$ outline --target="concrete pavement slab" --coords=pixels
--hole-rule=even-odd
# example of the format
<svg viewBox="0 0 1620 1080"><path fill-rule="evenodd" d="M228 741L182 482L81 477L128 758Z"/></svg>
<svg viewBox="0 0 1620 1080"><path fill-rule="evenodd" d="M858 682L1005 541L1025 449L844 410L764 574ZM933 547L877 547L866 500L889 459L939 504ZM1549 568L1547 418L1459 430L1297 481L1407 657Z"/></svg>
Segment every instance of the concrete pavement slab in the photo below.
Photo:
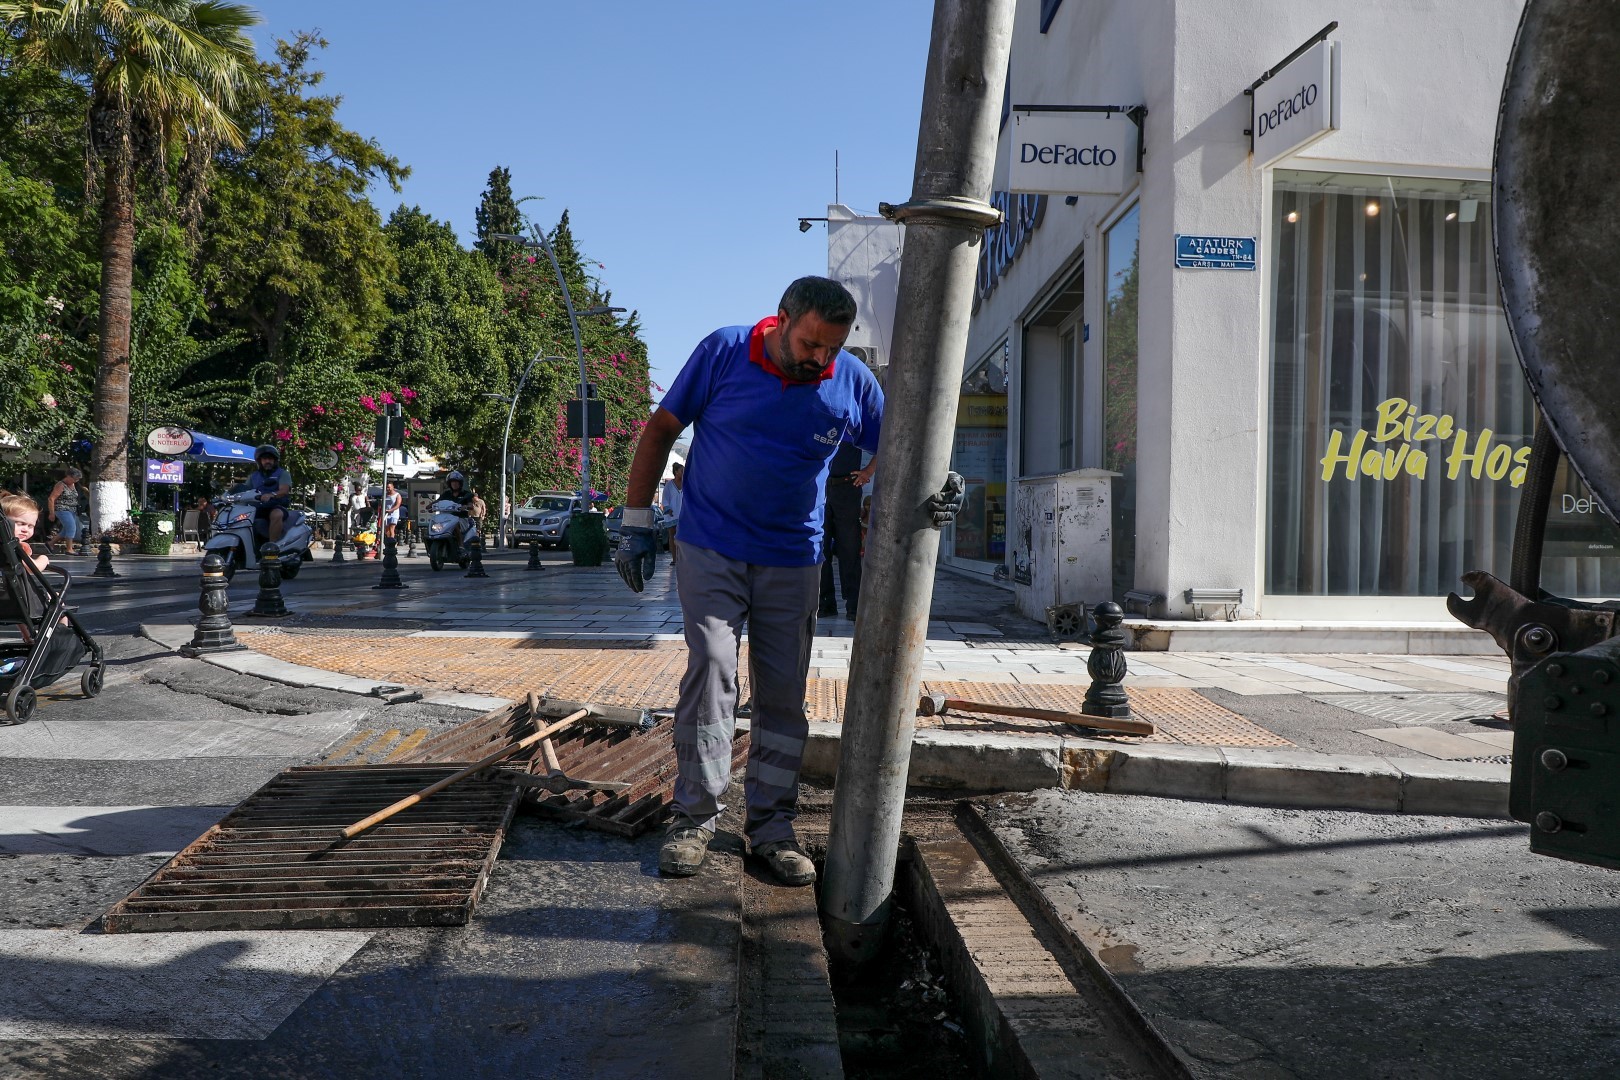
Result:
<svg viewBox="0 0 1620 1080"><path fill-rule="evenodd" d="M1071 932L1092 951L1205 1080L1440 1078L1604 1077L1620 1075L1620 1035L1611 1019L1620 1009L1614 876L1608 871L1531 855L1522 825L1469 819L1256 808L1070 792L986 800L986 815L1011 854L1037 884Z"/></svg>
<svg viewBox="0 0 1620 1080"><path fill-rule="evenodd" d="M370 934L350 932L239 932L97 935L48 930L3 930L0 941L0 1040L115 1040L147 1038L189 1038L223 1040L257 1040L268 1036L314 991L369 940Z"/></svg>
<svg viewBox="0 0 1620 1080"><path fill-rule="evenodd" d="M1481 758L1499 753L1498 749L1482 741L1432 728L1420 727L1361 730L1360 734L1437 759L1452 761Z"/></svg>
<svg viewBox="0 0 1620 1080"><path fill-rule="evenodd" d="M312 756L353 728L361 713L352 709L298 716L268 716L248 715L227 719L40 720L23 725L0 727L0 758L136 761L202 757L254 757L299 758Z"/></svg>
<svg viewBox="0 0 1620 1080"><path fill-rule="evenodd" d="M32 806L0 805L0 855L160 856L173 854L194 840L224 816L230 806Z"/></svg>

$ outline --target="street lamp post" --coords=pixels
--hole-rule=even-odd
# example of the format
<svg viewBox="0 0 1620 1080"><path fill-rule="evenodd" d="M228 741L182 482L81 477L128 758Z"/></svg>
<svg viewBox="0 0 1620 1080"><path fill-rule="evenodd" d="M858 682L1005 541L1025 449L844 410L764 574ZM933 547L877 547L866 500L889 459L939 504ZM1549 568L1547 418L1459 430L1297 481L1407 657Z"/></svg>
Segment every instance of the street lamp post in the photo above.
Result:
<svg viewBox="0 0 1620 1080"><path fill-rule="evenodd" d="M553 250L543 231L531 225L532 239L518 234L500 233L492 234L494 239L514 242L527 247L538 247L544 251L552 266L562 294L576 348L581 406L581 494L583 506L588 510L592 500L588 419L587 393L588 385L585 358L578 320L579 314L590 316L615 313L626 309L603 306L592 307L581 313L575 312L568 284Z"/></svg>
<svg viewBox="0 0 1620 1080"><path fill-rule="evenodd" d="M497 547L507 548L509 516L506 503L508 487L509 439L515 416L516 408L529 376L535 364L544 360L566 360L557 356L547 357L538 351L524 369L512 396L486 392L485 397L509 404L508 417L503 435L499 502L497 508L500 519L497 536Z"/></svg>

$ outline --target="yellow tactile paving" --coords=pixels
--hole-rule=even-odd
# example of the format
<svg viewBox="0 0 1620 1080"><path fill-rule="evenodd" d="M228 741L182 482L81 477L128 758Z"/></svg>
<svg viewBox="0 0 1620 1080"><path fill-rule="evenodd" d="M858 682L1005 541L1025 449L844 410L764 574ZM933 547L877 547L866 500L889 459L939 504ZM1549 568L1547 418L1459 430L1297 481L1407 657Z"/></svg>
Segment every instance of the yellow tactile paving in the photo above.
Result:
<svg viewBox="0 0 1620 1080"><path fill-rule="evenodd" d="M531 690L555 698L658 708L674 706L687 652L683 643L662 641L631 647L542 639L461 637L367 636L362 651L348 634L243 634L244 642L266 654L293 663L360 676L377 681L518 699ZM1133 710L1159 728L1150 741L1229 746L1287 746L1291 743L1191 690L1177 687L1130 687ZM1080 712L1086 686L1084 675L1067 684L992 683L944 679L924 681L923 692L988 703ZM984 716L979 717L919 718L919 725L1036 734L1075 730L1065 725ZM811 720L841 722L848 683L842 679L810 678L805 692ZM740 700L749 698L746 674L740 678ZM747 671L746 646L741 657L741 671Z"/></svg>

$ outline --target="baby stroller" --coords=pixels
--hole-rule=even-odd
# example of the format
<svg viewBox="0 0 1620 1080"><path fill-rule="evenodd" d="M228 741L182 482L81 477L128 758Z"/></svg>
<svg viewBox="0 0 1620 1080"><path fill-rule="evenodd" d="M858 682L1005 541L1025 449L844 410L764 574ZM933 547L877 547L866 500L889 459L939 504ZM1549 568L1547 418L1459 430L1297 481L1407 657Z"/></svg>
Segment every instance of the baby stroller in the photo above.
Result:
<svg viewBox="0 0 1620 1080"><path fill-rule="evenodd" d="M95 697L102 688L105 664L101 648L65 604L71 576L53 563L42 572L25 556L15 539L9 520L0 515L0 624L18 624L27 628L26 641L0 641L0 694L4 695L6 716L15 723L25 723L32 715L36 701L35 690L56 682L81 664L87 665L79 684L85 697ZM61 575L61 587L52 589L47 573Z"/></svg>

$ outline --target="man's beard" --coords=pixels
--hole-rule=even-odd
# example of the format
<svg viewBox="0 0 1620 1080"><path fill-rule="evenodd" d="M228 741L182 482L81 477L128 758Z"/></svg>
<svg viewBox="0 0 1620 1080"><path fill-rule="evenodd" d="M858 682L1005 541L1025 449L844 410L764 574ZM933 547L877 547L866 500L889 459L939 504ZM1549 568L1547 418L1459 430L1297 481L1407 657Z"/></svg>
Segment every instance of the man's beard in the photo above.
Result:
<svg viewBox="0 0 1620 1080"><path fill-rule="evenodd" d="M792 322L788 322L781 329L778 339L781 356L778 367L791 382L807 383L818 381L826 369L809 361L802 361L794 356L790 342Z"/></svg>

